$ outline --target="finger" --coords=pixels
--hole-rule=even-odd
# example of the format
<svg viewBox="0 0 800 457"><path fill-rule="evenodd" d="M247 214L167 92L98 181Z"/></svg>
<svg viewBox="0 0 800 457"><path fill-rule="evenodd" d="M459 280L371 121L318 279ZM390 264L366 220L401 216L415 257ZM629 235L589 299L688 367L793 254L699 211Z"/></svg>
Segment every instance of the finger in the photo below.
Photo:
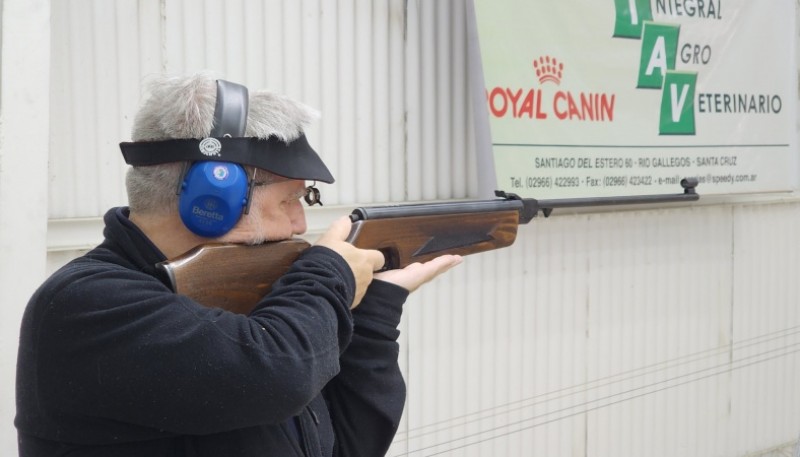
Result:
<svg viewBox="0 0 800 457"><path fill-rule="evenodd" d="M455 255L444 255L433 259L424 263L418 263L409 265L406 269L412 272L417 276L421 278L426 282L447 271L457 265L462 263L463 259L459 256Z"/></svg>
<svg viewBox="0 0 800 457"><path fill-rule="evenodd" d="M384 256L382 252L377 250L368 250L369 260L373 267L373 271L378 271L384 267L386 261Z"/></svg>
<svg viewBox="0 0 800 457"><path fill-rule="evenodd" d="M463 259L460 255L443 255L427 262L423 266L428 270L433 273L438 274L442 273L459 264L462 263Z"/></svg>

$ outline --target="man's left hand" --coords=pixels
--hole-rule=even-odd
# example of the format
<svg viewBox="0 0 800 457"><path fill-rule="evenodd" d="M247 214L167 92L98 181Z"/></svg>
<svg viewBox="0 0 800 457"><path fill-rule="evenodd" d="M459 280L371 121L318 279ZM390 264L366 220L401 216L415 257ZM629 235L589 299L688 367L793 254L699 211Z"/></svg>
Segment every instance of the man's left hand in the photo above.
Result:
<svg viewBox="0 0 800 457"><path fill-rule="evenodd" d="M374 278L400 286L406 289L410 292L414 292L417 288L462 262L462 257L458 255L444 255L424 263L414 263L409 265L402 269L390 270L374 274Z"/></svg>

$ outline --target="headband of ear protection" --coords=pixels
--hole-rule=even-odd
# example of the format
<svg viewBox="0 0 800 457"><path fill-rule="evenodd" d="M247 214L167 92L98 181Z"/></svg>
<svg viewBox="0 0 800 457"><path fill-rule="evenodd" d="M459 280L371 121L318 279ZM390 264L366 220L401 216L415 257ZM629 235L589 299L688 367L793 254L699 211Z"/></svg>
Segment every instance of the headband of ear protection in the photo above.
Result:
<svg viewBox="0 0 800 457"><path fill-rule="evenodd" d="M204 237L214 238L224 235L237 223L242 214L248 213L252 184L242 165L250 165L290 179L315 180L330 183L334 182L333 177L319 156L308 143L304 135L287 144L274 136L264 139L243 137L246 129L249 97L247 88L239 84L217 79L217 94L214 116L214 125L210 137L202 139L175 139L159 141L131 142L119 143L126 163L135 166L146 166L181 161L194 162L184 174L179 191L179 214L185 226L194 233Z"/></svg>

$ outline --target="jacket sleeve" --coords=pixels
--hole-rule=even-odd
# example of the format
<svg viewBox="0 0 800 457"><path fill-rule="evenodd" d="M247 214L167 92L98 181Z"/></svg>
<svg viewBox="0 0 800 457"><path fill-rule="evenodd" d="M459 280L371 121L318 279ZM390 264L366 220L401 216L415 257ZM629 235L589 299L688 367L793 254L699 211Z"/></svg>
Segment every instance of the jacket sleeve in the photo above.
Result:
<svg viewBox="0 0 800 457"><path fill-rule="evenodd" d="M403 304L408 295L408 291L398 286L375 279L371 284L362 302L353 312L355 326L352 340L340 358L341 371L326 387L323 393L328 403L336 438L335 455L351 457L365 456L372 457L384 455L390 446L399 425L405 402L406 388L398 363L399 346L397 341Z"/></svg>
<svg viewBox="0 0 800 457"><path fill-rule="evenodd" d="M41 401L72 416L102 417L180 434L207 434L262 424L279 423L301 411L339 371L339 354L352 337L352 318L349 307L354 291L353 273L339 255L325 247L308 248L248 317L200 305L187 297L173 293L159 281L143 273L123 268L84 266L38 297L39 303L22 324L35 328L35 343L26 346L36 353L36 377Z"/></svg>

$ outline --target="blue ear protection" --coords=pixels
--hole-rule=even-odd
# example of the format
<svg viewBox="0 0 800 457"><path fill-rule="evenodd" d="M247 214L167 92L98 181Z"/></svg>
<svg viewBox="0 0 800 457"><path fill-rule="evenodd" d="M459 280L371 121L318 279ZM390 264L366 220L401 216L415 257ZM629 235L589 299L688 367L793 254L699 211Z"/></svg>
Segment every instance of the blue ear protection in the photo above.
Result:
<svg viewBox="0 0 800 457"><path fill-rule="evenodd" d="M185 226L194 233L204 237L215 238L223 235L233 228L240 218L246 207L248 199L248 178L242 166L234 163L210 161L194 163L186 174L182 183L179 204L179 214Z"/></svg>
<svg viewBox="0 0 800 457"><path fill-rule="evenodd" d="M204 237L215 238L223 235L233 228L243 213L248 213L249 181L244 169L241 165L230 162L208 161L199 161L194 163L184 175L179 192L179 214L185 226L194 233ZM242 137L245 132L249 98L247 88L241 85L222 80L217 80L217 96L214 117L214 125L208 142L201 142L201 149L210 156L219 155L214 146L221 144L212 137Z"/></svg>

